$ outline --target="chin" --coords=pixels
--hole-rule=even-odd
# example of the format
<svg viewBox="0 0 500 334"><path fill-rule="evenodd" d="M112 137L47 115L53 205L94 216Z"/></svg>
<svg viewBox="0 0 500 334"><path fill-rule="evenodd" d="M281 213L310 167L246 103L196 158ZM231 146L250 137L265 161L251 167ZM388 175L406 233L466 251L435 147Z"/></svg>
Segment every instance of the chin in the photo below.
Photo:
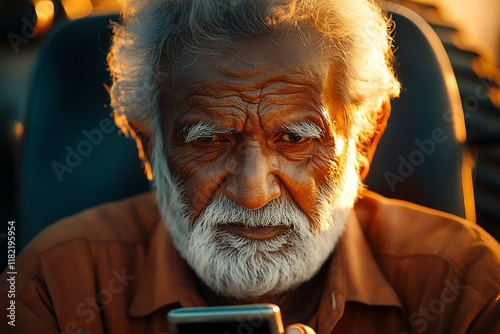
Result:
<svg viewBox="0 0 500 334"><path fill-rule="evenodd" d="M283 200L277 200L258 210L247 210L226 198L219 198L206 208L194 224L190 224L188 219L172 221L167 219L174 214L165 214L172 240L182 256L205 284L218 294L241 300L261 300L270 296L283 293L308 280L313 277L330 255L343 232L346 220L351 208L347 207L336 210L325 227L320 230L311 230L311 224L303 212L290 203L282 203ZM259 217L268 217L272 215L276 217L271 224L287 227L287 232L266 240L249 239L220 229L228 220L234 224L236 217L245 217L242 225L249 221L253 224L270 224L269 220L261 221Z"/></svg>

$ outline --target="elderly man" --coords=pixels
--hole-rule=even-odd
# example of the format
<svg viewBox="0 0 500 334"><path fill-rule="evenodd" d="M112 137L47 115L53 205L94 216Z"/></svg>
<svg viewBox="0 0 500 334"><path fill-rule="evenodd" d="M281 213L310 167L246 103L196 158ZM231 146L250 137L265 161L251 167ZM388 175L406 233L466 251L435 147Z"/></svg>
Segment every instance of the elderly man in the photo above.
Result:
<svg viewBox="0 0 500 334"><path fill-rule="evenodd" d="M389 100L399 94L399 84L393 73L388 22L374 4L365 0L143 0L124 4L123 24L116 26L109 59L113 83L111 95L117 125L136 139L149 176L153 178L156 191L115 203L106 204L59 222L34 240L18 258L15 307L16 327L9 326L4 318L0 327L21 332L163 333L167 330L166 312L179 307L271 302L279 305L289 333L310 327L319 333L491 333L500 331L500 246L480 228L459 218L399 201L389 200L364 190L362 182L390 112ZM9 308L7 276L2 276L2 309Z"/></svg>

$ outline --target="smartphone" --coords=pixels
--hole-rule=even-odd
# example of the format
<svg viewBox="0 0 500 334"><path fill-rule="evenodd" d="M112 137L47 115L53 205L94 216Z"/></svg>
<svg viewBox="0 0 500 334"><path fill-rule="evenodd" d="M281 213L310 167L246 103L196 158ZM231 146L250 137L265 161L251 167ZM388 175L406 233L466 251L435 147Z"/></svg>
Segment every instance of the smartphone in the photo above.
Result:
<svg viewBox="0 0 500 334"><path fill-rule="evenodd" d="M168 313L168 321L171 334L191 334L196 333L219 334L284 334L284 328L279 307L273 304L254 304L250 305L221 306L205 307L180 308L173 310Z"/></svg>

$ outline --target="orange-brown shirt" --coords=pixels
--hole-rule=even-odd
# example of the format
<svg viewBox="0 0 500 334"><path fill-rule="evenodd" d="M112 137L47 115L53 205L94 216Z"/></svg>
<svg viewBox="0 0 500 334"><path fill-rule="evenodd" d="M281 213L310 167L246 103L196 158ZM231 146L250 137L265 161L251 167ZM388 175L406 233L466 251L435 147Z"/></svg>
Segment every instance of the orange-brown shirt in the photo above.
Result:
<svg viewBox="0 0 500 334"><path fill-rule="evenodd" d="M319 333L500 333L500 245L478 226L453 216L400 201L390 200L367 191L349 217L345 232L330 261L328 276L319 308L309 323ZM13 318L3 316L0 322L0 333L168 333L167 312L173 308L206 305L197 292L192 273L173 246L158 212L153 192L118 202L106 204L65 219L51 226L30 243L16 259L15 292L12 291L10 276L5 271L0 279L0 309L15 316L15 327L8 324Z"/></svg>

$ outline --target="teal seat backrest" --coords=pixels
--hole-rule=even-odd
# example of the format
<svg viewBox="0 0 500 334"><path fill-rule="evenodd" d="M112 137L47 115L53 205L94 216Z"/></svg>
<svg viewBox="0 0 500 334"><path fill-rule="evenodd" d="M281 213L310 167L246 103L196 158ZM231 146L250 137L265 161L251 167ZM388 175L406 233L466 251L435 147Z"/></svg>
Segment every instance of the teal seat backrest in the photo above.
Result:
<svg viewBox="0 0 500 334"><path fill-rule="evenodd" d="M21 246L25 245L32 237L45 227L57 220L85 209L108 201L115 200L148 190L149 186L141 167L134 141L122 135L114 124L109 105L109 96L105 86L110 85L110 78L107 70L106 57L109 47L111 32L110 20L118 20L118 15L90 16L76 21L70 21L55 29L42 44L32 78L31 96L29 100L19 170L19 209Z"/></svg>
<svg viewBox="0 0 500 334"><path fill-rule="evenodd" d="M387 4L396 27L394 44L397 63L396 68L403 87L400 97L392 102L392 111L387 128L379 144L366 182L371 189L387 197L404 199L409 201L464 217L473 218L473 198L471 182L471 167L463 157L468 155L464 145L465 137L465 126L459 93L455 77L445 50L432 28L419 16L406 8L393 4Z"/></svg>

